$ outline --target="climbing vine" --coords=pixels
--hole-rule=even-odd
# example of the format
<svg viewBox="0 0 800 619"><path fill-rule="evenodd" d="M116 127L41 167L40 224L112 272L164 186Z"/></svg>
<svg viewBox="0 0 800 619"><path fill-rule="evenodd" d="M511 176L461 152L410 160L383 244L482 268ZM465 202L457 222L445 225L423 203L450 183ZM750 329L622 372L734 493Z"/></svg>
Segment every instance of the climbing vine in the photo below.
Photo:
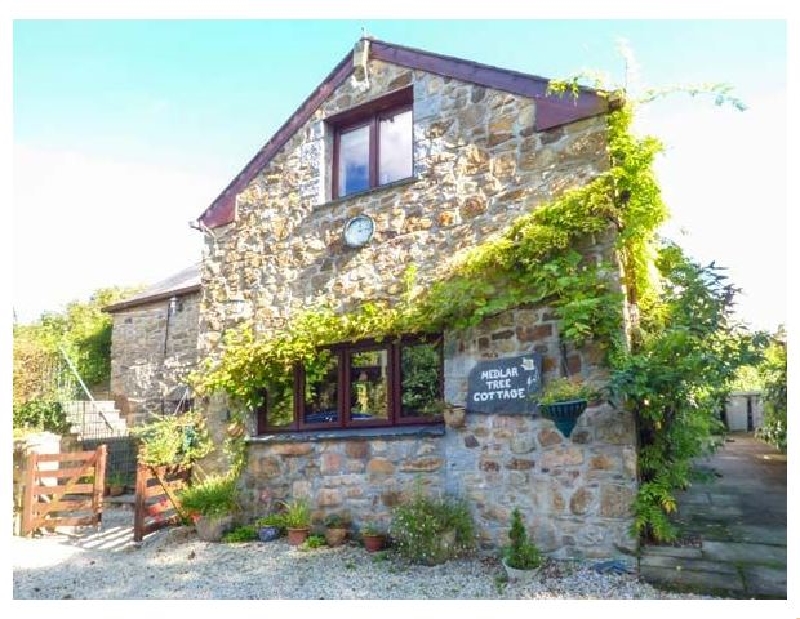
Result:
<svg viewBox="0 0 800 619"><path fill-rule="evenodd" d="M639 137L631 131L635 104L611 90L599 92L609 101L607 147L609 169L589 183L519 217L499 236L470 249L443 278L424 287L415 285L414 268L407 271L405 292L393 303L366 302L350 313L339 313L330 304L300 312L289 321L284 330L268 337L258 337L249 323L225 335L223 354L216 364L209 363L192 379L199 393L226 392L232 402L232 416L225 445L235 475L243 468L246 456L244 437L247 412L262 405L266 396L291 411L293 367L323 363L318 348L331 344L368 338L383 339L405 334L467 329L504 310L528 304L547 304L557 314L561 337L579 347L590 340L602 349L612 370L612 391L617 405L630 409L640 430L639 467L642 481L635 503L635 533L666 540L676 535L667 517L674 508L674 491L689 483L691 458L700 453L713 424L712 412L720 394L716 387L727 382L737 367L757 353L758 342L731 324L730 311L734 290L717 271L694 264L675 247L660 245L655 232L668 216L652 164L663 146L653 137ZM612 232L627 300L613 279L617 266L590 259L576 248L591 246ZM640 322L631 327L631 347L624 340L623 311L625 301L639 308ZM551 91L566 96L577 91L577 81L551 82ZM730 97L728 88L711 88L719 104ZM646 91L652 101L666 91ZM693 89L677 89L695 95Z"/></svg>

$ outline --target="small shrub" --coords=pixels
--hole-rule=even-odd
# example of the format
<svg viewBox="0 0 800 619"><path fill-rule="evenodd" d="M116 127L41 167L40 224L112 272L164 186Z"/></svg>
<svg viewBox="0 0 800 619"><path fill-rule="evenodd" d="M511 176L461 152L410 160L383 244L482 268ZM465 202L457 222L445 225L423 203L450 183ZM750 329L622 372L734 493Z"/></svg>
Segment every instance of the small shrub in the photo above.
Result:
<svg viewBox="0 0 800 619"><path fill-rule="evenodd" d="M511 543L503 551L503 555L506 561L507 565L515 569L526 570L538 568L542 563L542 556L535 544L528 540L527 534L523 524L519 508L515 508L512 513L512 520L509 536Z"/></svg>
<svg viewBox="0 0 800 619"><path fill-rule="evenodd" d="M252 525L243 525L223 535L222 541L228 543L239 543L253 541L258 538L256 527Z"/></svg>
<svg viewBox="0 0 800 619"><path fill-rule="evenodd" d="M283 516L286 528L305 528L311 525L311 514L309 506L306 500L302 499L295 499L285 504L285 510Z"/></svg>
<svg viewBox="0 0 800 619"><path fill-rule="evenodd" d="M23 404L14 404L13 409L13 428L28 428L63 434L69 431L69 424L64 410L60 402L47 400L31 400Z"/></svg>
<svg viewBox="0 0 800 619"><path fill-rule="evenodd" d="M201 483L188 487L179 493L182 511L203 516L219 516L229 514L236 510L237 506L235 480L232 476L211 475Z"/></svg>
<svg viewBox="0 0 800 619"><path fill-rule="evenodd" d="M310 535L305 541L299 548L301 550L310 550L319 548L325 546L326 542L324 536L320 535Z"/></svg>
<svg viewBox="0 0 800 619"><path fill-rule="evenodd" d="M338 528L347 528L349 523L347 519L340 515L336 514L331 514L326 517L324 521L325 527L334 529Z"/></svg>
<svg viewBox="0 0 800 619"><path fill-rule="evenodd" d="M133 428L130 432L140 440L138 459L140 463L155 466L178 464L189 464L206 456L213 450L213 444L202 414L193 411L189 411L183 414L175 416L171 415L158 416L157 420L139 428Z"/></svg>
<svg viewBox="0 0 800 619"><path fill-rule="evenodd" d="M279 513L272 513L255 520L255 527L263 527L274 526L279 528L282 535L285 531L286 526L284 515Z"/></svg>
<svg viewBox="0 0 800 619"><path fill-rule="evenodd" d="M430 498L417 491L411 499L393 510L390 531L394 544L400 555L412 563L430 565L440 564L450 559L467 554L475 548L475 526L467 505L464 501L450 498L440 499Z"/></svg>

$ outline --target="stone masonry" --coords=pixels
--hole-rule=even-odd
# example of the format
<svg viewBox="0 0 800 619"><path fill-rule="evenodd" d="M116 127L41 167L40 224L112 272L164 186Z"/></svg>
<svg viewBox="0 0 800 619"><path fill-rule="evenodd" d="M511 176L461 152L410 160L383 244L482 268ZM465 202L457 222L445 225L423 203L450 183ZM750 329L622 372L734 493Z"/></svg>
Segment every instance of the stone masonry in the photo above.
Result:
<svg viewBox="0 0 800 619"><path fill-rule="evenodd" d="M394 300L402 288L403 274L410 264L417 267L417 286L423 287L445 275L468 249L504 231L515 219L575 187L585 184L607 169L605 117L595 116L543 132L535 131L536 101L529 98L372 59L368 64L369 89L345 80L236 198L236 220L207 235L201 274L199 355L213 359L220 353L224 331L248 319L264 337L283 327L294 312L326 300L344 312L367 300ZM470 500L484 545L504 544L511 510L519 505L538 544L553 556L605 556L614 554L614 544L629 544L630 505L636 489L634 421L625 413L596 403L583 414L568 440L548 420L529 416L467 414L464 426L441 428L441 435L358 439L344 431L339 439L299 441L295 438L250 438L244 483L249 514L261 515L273 500L302 495L310 497L319 517L331 511L348 512L357 525L369 521L389 522L391 507L419 480L433 492L454 492ZM332 132L326 118L403 87L413 86L414 177L352 197L331 201ZM445 333L445 398L450 406L464 405L467 375L478 360L535 351L543 353L545 380L558 376L562 365L601 386L607 375L598 343L562 355L557 323L547 306L511 310L468 331ZM344 248L341 234L346 220L365 211L377 224L372 243L357 251ZM223 438L228 403L217 395L205 404L210 428L218 442ZM580 250L589 259L614 259L612 232Z"/></svg>
<svg viewBox="0 0 800 619"><path fill-rule="evenodd" d="M146 421L148 412L161 413L162 401L180 400L188 373L195 368L197 356L198 318L200 296L198 291L178 297L174 314L168 316L170 301L165 299L128 308L113 313L111 364L111 394L118 402L129 425L137 425Z"/></svg>

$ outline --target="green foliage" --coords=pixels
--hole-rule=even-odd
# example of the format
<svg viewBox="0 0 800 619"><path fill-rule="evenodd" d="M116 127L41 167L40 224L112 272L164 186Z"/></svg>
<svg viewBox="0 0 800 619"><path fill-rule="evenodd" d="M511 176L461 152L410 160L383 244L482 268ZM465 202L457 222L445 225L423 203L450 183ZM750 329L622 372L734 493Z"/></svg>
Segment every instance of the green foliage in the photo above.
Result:
<svg viewBox="0 0 800 619"><path fill-rule="evenodd" d="M593 400L598 396L598 392L589 385L585 384L577 377L559 378L548 381L545 385L538 400L539 404L544 405L575 400Z"/></svg>
<svg viewBox="0 0 800 619"><path fill-rule="evenodd" d="M45 312L36 323L28 325L15 325L14 332L15 401L25 401L52 388L55 381L54 366L60 366L59 348L63 348L75 364L82 379L90 388L94 386L106 387L110 378L110 359L112 318L101 309L134 294L139 289L121 288L105 288L95 291L87 301L74 301L68 304L63 312ZM77 389L77 384L62 366L60 379L70 381L73 390ZM27 374L27 379L18 374L18 370ZM79 395L76 391L66 397Z"/></svg>
<svg viewBox="0 0 800 619"><path fill-rule="evenodd" d="M331 514L325 517L324 523L327 528L347 528L349 524L348 520L344 517L340 515L336 514Z"/></svg>
<svg viewBox="0 0 800 619"><path fill-rule="evenodd" d="M762 391L764 387L763 379L758 367L753 365L744 365L738 369L728 387L729 391L734 392Z"/></svg>
<svg viewBox="0 0 800 619"><path fill-rule="evenodd" d="M536 545L528 539L527 533L522 521L522 517L519 508L515 508L512 513L512 520L509 534L510 544L502 549L502 553L507 565L515 569L526 570L534 569L540 566L542 562L542 557L540 552Z"/></svg>
<svg viewBox="0 0 800 619"><path fill-rule="evenodd" d="M258 539L258 534L255 526L251 525L244 525L236 528L232 531L223 534L222 538L222 542L229 543L240 543L253 541Z"/></svg>
<svg viewBox="0 0 800 619"><path fill-rule="evenodd" d="M255 523L256 527L262 527L275 526L279 528L282 533L285 531L286 523L284 515L280 513L272 513L257 519Z"/></svg>
<svg viewBox="0 0 800 619"><path fill-rule="evenodd" d="M309 535L304 542L300 545L299 550L310 550L319 548L323 547L327 545L324 536L320 535Z"/></svg>
<svg viewBox="0 0 800 619"><path fill-rule="evenodd" d="M377 525L373 523L367 523L361 527L361 531L362 535L375 536L384 534L384 530Z"/></svg>
<svg viewBox="0 0 800 619"><path fill-rule="evenodd" d="M393 509L390 534L399 554L413 564L436 565L456 557L467 554L475 549L475 526L467 504L461 500L432 498L424 495L418 488L412 497Z"/></svg>
<svg viewBox="0 0 800 619"><path fill-rule="evenodd" d="M283 520L287 528L305 528L310 526L311 522L311 512L307 500L298 498L285 503L285 509L283 513Z"/></svg>
<svg viewBox="0 0 800 619"><path fill-rule="evenodd" d="M636 335L636 348L628 355L617 360L611 379L611 389L637 415L641 442L639 465L642 482L635 503L635 531L647 538L667 541L675 538L676 530L668 515L675 510L674 492L690 484L692 459L704 453L714 443L708 439L719 424L718 413L729 383L740 366L759 361L759 352L766 342L764 334L751 334L732 319L732 307L736 291L720 268L712 264L704 267L688 259L676 245L665 244L659 252L656 265L662 278L662 293L650 312L642 317L641 327Z"/></svg>
<svg viewBox="0 0 800 619"><path fill-rule="evenodd" d="M786 332L781 327L772 338L770 343L766 350L764 363L759 367L764 383L765 420L761 435L766 441L786 453L787 448L787 355Z"/></svg>
<svg viewBox="0 0 800 619"><path fill-rule="evenodd" d="M126 480L124 475L119 471L113 471L107 478L106 482L110 486L124 486Z"/></svg>
<svg viewBox="0 0 800 619"><path fill-rule="evenodd" d="M210 475L200 483L191 486L179 492L178 497L181 504L181 511L204 516L221 516L230 514L238 509L238 503L236 497L235 479L229 475L224 476L216 475Z"/></svg>
<svg viewBox="0 0 800 619"><path fill-rule="evenodd" d="M48 401L35 399L22 403L13 405L13 427L39 430L62 434L68 432L69 426L65 412L61 403L57 401Z"/></svg>
<svg viewBox="0 0 800 619"><path fill-rule="evenodd" d="M213 449L213 444L202 415L192 410L182 414L158 416L156 420L146 425L132 429L131 434L138 437L140 441L138 456L139 462L152 466L157 466L174 464L189 465L209 454Z"/></svg>

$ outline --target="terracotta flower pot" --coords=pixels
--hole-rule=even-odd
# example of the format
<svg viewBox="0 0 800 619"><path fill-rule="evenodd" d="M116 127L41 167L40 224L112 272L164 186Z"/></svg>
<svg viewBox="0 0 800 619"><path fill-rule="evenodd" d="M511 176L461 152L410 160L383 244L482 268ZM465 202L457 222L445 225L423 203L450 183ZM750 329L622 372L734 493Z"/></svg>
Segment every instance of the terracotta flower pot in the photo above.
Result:
<svg viewBox="0 0 800 619"><path fill-rule="evenodd" d="M325 530L325 535L326 543L331 547L335 547L343 544L347 537L348 532L346 528L329 528Z"/></svg>
<svg viewBox="0 0 800 619"><path fill-rule="evenodd" d="M287 528L288 539L289 545L297 546L303 543L309 535L310 529L308 526L303 528Z"/></svg>
<svg viewBox="0 0 800 619"><path fill-rule="evenodd" d="M375 552L379 551L383 549L385 544L385 536L382 534L362 534L365 549L369 552Z"/></svg>
<svg viewBox="0 0 800 619"><path fill-rule="evenodd" d="M109 485L109 496L119 496L125 493L125 485Z"/></svg>

